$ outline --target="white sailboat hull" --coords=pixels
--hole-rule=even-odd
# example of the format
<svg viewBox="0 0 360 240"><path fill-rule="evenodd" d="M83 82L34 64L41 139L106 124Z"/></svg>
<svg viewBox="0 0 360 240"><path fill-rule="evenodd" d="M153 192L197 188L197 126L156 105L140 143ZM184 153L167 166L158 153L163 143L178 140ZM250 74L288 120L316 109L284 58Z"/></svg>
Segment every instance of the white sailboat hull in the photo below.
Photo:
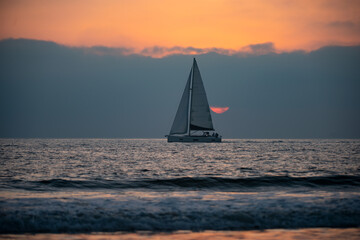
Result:
<svg viewBox="0 0 360 240"><path fill-rule="evenodd" d="M168 135L168 142L221 142L221 137L209 136L192 136L184 135L182 136Z"/></svg>

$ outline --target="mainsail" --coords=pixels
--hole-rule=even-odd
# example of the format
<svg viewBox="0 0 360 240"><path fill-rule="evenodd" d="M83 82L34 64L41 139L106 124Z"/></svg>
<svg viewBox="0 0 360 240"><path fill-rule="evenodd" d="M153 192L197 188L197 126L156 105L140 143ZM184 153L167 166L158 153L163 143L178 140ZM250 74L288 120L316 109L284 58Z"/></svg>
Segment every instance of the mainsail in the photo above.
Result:
<svg viewBox="0 0 360 240"><path fill-rule="evenodd" d="M190 130L214 130L212 120L208 103L205 91L200 73L196 60L194 59L193 65L181 99L170 133L171 134L182 134L189 133L190 136Z"/></svg>
<svg viewBox="0 0 360 240"><path fill-rule="evenodd" d="M211 116L206 94L200 73L200 72L196 61L194 57L193 70L192 93L191 99L190 122L190 130L214 130Z"/></svg>

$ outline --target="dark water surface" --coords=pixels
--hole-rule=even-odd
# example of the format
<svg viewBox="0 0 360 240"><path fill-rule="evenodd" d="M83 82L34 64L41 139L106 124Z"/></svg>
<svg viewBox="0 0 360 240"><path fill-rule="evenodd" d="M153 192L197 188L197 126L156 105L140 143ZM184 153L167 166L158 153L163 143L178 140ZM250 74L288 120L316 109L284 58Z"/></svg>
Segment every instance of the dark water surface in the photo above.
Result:
<svg viewBox="0 0 360 240"><path fill-rule="evenodd" d="M164 140L156 139L0 139L0 233L39 233L108 232L125 231L232 230L311 228L327 227L336 228L360 227L360 140L226 140L222 143L168 143Z"/></svg>

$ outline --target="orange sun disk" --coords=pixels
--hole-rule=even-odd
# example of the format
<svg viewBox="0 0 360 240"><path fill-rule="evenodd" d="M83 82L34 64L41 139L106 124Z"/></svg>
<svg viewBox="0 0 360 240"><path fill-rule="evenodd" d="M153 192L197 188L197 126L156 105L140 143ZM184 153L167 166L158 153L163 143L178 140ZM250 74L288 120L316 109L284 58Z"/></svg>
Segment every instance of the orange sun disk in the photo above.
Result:
<svg viewBox="0 0 360 240"><path fill-rule="evenodd" d="M214 112L218 114L221 114L227 111L228 111L229 107L217 107L211 106L210 109Z"/></svg>

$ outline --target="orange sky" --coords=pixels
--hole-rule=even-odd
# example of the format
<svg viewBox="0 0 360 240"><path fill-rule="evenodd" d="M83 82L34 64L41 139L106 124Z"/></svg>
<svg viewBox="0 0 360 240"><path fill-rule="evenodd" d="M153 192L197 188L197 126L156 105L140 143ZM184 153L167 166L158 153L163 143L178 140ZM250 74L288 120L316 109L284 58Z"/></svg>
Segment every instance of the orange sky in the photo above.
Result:
<svg viewBox="0 0 360 240"><path fill-rule="evenodd" d="M282 0L172 0L49 0L0 0L0 39L13 38L24 38L48 40L67 45L76 46L90 46L99 45L115 47L130 47L140 50L147 47L157 46L168 47L179 46L183 47L240 49L250 44L272 42L278 50L292 50L299 49L310 50L327 45L355 45L360 44L360 0L302 0L298 1Z"/></svg>

